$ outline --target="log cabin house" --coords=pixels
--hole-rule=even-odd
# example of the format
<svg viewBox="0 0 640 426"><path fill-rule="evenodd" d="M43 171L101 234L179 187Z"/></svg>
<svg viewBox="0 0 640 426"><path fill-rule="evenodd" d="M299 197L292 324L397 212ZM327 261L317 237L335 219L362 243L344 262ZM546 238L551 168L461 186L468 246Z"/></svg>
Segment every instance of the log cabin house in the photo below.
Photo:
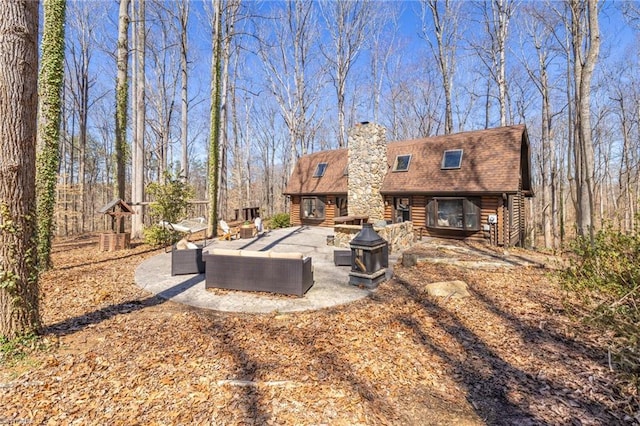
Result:
<svg viewBox="0 0 640 426"><path fill-rule="evenodd" d="M525 198L532 197L529 143L526 126L518 125L403 141L386 143L384 127L371 123L362 123L349 131L348 148L318 152L301 157L295 167L284 193L291 198L290 218L292 225L334 226L336 222L355 217L367 217L370 222L394 223L408 221L423 235L461 239L481 239L500 246L523 245L525 233Z"/></svg>

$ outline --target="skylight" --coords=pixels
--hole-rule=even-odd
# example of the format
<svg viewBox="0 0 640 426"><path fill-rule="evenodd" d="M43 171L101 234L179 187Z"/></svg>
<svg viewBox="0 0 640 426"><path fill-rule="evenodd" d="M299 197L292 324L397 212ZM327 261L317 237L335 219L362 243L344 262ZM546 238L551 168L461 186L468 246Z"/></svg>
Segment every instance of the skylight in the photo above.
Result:
<svg viewBox="0 0 640 426"><path fill-rule="evenodd" d="M313 177L322 177L324 174L328 164L323 162L318 164L314 174Z"/></svg>
<svg viewBox="0 0 640 426"><path fill-rule="evenodd" d="M393 171L408 171L411 158L411 154L407 154L403 155L399 155L397 156L394 164Z"/></svg>
<svg viewBox="0 0 640 426"><path fill-rule="evenodd" d="M463 154L463 149L457 149L455 150L445 150L443 156L441 169L458 169L461 167L461 163Z"/></svg>

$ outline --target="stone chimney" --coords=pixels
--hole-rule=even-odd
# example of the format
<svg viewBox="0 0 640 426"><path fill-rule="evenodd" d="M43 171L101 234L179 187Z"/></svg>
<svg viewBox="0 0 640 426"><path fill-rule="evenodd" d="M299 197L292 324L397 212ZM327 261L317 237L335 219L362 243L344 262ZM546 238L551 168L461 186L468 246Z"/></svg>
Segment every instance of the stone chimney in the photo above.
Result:
<svg viewBox="0 0 640 426"><path fill-rule="evenodd" d="M387 159L386 129L382 126L373 123L363 122L350 129L348 133L348 215L364 215L369 216L369 221L384 220L384 199L379 193L388 168Z"/></svg>

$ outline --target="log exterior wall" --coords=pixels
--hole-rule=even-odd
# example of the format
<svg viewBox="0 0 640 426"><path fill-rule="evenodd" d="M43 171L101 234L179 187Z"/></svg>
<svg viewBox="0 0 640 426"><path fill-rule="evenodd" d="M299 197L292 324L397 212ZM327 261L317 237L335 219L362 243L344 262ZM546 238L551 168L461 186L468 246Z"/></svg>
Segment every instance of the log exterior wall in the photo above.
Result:
<svg viewBox="0 0 640 426"><path fill-rule="evenodd" d="M480 217L481 229L477 231L462 231L445 229L427 228L427 205L432 197L423 195L415 195L410 197L411 207L411 220L416 229L423 228L422 235L426 236L463 239L485 240L494 245L505 245L505 234L507 238L507 245L513 245L521 243L521 238L525 229L523 214L524 210L524 198L521 192L520 194L514 194L514 216L510 213L507 203L503 203L502 196L485 195L480 197ZM385 220L392 221L394 216L394 196L386 195L385 200ZM489 225L488 221L489 215L497 215L498 220L496 225Z"/></svg>
<svg viewBox="0 0 640 426"><path fill-rule="evenodd" d="M425 236L486 241L493 245L508 246L522 244L525 232L524 213L524 197L521 190L518 194L508 195L506 201L499 195L488 195L479 197L480 201L480 223L481 229L477 231L464 231L430 228L426 227L427 219L427 206L432 196L418 195L409 196L410 201L411 221L415 230L422 228L422 235ZM301 219L301 196L292 196L291 201L290 221L292 226L308 225L329 227L334 226L334 219L337 215L336 195L326 196L325 219ZM385 195L384 218L387 222L392 222L394 215L394 195ZM497 223L493 225L488 224L489 215L497 215Z"/></svg>
<svg viewBox="0 0 640 426"><path fill-rule="evenodd" d="M302 196L296 196L291 196L290 213L290 222L291 226L302 226L300 225L317 226L330 227L334 225L334 217L336 217L336 196L332 195L326 196L325 213L325 217L322 219L303 219L301 213Z"/></svg>
<svg viewBox="0 0 640 426"><path fill-rule="evenodd" d="M300 216L301 200L301 196L292 196L290 206L290 222L291 226L300 226L301 224Z"/></svg>

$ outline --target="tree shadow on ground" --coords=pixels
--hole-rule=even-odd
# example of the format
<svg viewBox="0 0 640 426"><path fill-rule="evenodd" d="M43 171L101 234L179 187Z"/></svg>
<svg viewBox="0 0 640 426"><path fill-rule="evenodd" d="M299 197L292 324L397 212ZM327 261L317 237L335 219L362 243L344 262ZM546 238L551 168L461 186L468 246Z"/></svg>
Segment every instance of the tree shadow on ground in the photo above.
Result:
<svg viewBox="0 0 640 426"><path fill-rule="evenodd" d="M261 335L266 339L275 339L282 357L270 363L260 362L248 353L255 348L248 347L244 335L238 331L234 324L218 320L217 313L202 313L210 322L209 330L221 341L222 350L234 359L234 381L251 381L249 385L239 386L238 397L245 401L243 407L245 418L234 419L240 423L259 424L277 421L272 414L265 409L269 404L267 393L258 385L276 369L298 373L300 368L305 377L286 377L285 380L301 381L304 386L331 384L332 389L337 390L341 385L345 385L356 393L366 405L365 409L370 417L399 421L401 414L392 402L383 395L384 391L380 384L365 379L343 355L334 351L316 350L314 344L317 336L302 329L295 332L272 323L262 324ZM294 353L297 361L303 360L305 365L297 365L292 370L289 356Z"/></svg>
<svg viewBox="0 0 640 426"><path fill-rule="evenodd" d="M44 328L43 332L47 334L53 334L59 336L69 335L90 326L95 325L119 315L126 314L162 304L166 302L173 297L204 281L204 274L200 274L191 277L155 295L142 299L134 299L111 305L74 317L49 325Z"/></svg>
<svg viewBox="0 0 640 426"><path fill-rule="evenodd" d="M234 399L240 400L238 405L243 411L244 418L233 420L242 423L250 420L249 424L267 424L271 416L263 407L268 405L260 401L267 397L260 388L256 385L259 380L259 373L267 368L248 353L242 346L241 342L236 340L233 331L224 321L212 320L209 327L210 332L220 340L224 351L232 357L235 368L234 376L229 378L234 382L240 382L240 385L235 385L238 390L238 394L234 395Z"/></svg>
<svg viewBox="0 0 640 426"><path fill-rule="evenodd" d="M115 257L111 257L107 258L101 260L89 261L82 263L57 267L56 269L61 271L72 270L77 268L81 268L91 266L110 263L118 260L127 259L133 255L130 253L124 253L123 255ZM141 251L135 253L136 256L154 252L159 250L156 248L150 248L145 250Z"/></svg>
<svg viewBox="0 0 640 426"><path fill-rule="evenodd" d="M277 239L270 243L266 246L260 249L260 251L267 251L275 247L287 239L293 236L302 232L309 227L301 226L297 228ZM256 242L260 239L265 237L264 236L260 237L261 236L253 238L250 242L239 248L241 250L248 249Z"/></svg>
<svg viewBox="0 0 640 426"><path fill-rule="evenodd" d="M437 280L461 280L469 285L468 291L475 299L482 303L484 308L509 323L512 328L519 333L523 341L533 344L538 344L546 342L556 345L562 345L564 350L585 355L591 360L599 363L603 363L602 351L597 347L569 338L558 330L538 324L536 325L528 324L513 314L498 306L488 293L480 291L477 286L473 285L476 280L473 273L462 268L439 268ZM539 295L534 293L527 296L543 308L546 303ZM565 313L564 308L561 308L560 314ZM514 294L510 296L516 298L520 295ZM504 292L510 289L503 289Z"/></svg>
<svg viewBox="0 0 640 426"><path fill-rule="evenodd" d="M465 390L469 401L480 416L492 425L530 425L547 424L546 420L539 417L531 407L542 398L541 390L560 391L551 398L555 404L565 404L577 417L590 419L603 424L613 424L620 421L609 414L606 407L598 401L584 394L579 402L569 397L566 392L562 392L568 385L519 369L505 360L489 346L475 333L463 324L456 314L444 309L433 301L423 292L406 280L396 277L395 282L404 289L408 297L420 306L438 326L464 348L468 356L464 361L458 359L434 341L420 323L410 316L402 315L397 318L412 331L416 342L436 354L452 368L454 376ZM563 337L548 335L544 337L558 346L559 350L572 351L577 349L575 343ZM521 332L526 333L528 327L515 317L510 317L494 306L491 310L507 320ZM486 299L482 301L488 306L493 304ZM575 375L583 373L576 370ZM526 342L533 345L537 342Z"/></svg>

